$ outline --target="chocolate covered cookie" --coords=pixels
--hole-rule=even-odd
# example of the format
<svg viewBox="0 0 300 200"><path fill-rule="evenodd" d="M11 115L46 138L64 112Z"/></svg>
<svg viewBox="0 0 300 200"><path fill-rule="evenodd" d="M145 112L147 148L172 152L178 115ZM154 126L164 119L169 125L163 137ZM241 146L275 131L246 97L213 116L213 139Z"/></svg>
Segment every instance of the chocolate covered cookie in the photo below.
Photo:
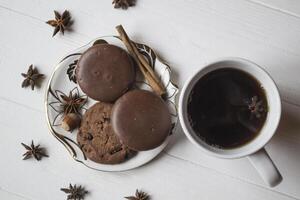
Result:
<svg viewBox="0 0 300 200"><path fill-rule="evenodd" d="M117 100L113 107L112 116L112 125L115 132L123 143L130 148L139 151L154 149L155 148L162 144L170 132L171 126L171 117L167 106L163 100L158 96L151 92L143 90L134 90L128 92L121 97Z"/></svg>
<svg viewBox="0 0 300 200"><path fill-rule="evenodd" d="M133 151L128 149L129 148L122 144L114 132L111 125L110 118L112 108L112 104L98 102L86 111L83 117L79 131L77 136L77 140L83 151L88 158L98 163L107 164L117 164L122 162L133 155Z"/></svg>
<svg viewBox="0 0 300 200"><path fill-rule="evenodd" d="M76 70L76 78L79 85L83 92L93 99L100 101L107 102L113 102L130 88L133 83L135 79L135 71L134 64L131 58L127 52L121 48L113 45L107 44L98 44L91 47L81 55Z"/></svg>

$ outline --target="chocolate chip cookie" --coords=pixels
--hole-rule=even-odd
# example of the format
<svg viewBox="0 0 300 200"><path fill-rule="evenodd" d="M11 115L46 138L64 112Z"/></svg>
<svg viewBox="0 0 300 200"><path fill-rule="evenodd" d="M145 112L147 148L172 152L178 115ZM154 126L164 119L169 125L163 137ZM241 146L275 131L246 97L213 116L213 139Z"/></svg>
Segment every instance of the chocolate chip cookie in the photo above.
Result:
<svg viewBox="0 0 300 200"><path fill-rule="evenodd" d="M108 103L98 102L88 109L84 115L81 124L77 137L77 140L82 149L85 154L89 159L98 163L107 164L117 164L122 162L134 155L134 151L131 150L120 142L118 138L114 132L111 125L110 118L112 107L113 105Z"/></svg>

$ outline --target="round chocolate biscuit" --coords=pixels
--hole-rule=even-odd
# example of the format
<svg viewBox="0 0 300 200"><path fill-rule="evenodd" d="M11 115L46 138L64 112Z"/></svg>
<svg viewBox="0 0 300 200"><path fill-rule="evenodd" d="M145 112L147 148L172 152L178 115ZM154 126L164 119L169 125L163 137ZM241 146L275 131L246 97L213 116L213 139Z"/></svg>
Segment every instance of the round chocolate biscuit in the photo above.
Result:
<svg viewBox="0 0 300 200"><path fill-rule="evenodd" d="M134 64L131 58L127 52L121 48L113 45L107 44L99 44L91 47L86 51L82 55L79 60L76 70L76 78L79 85L83 92L88 96L95 100L106 102L113 102L123 94L130 88L133 83L135 79L135 69Z"/></svg>
<svg viewBox="0 0 300 200"><path fill-rule="evenodd" d="M171 126L171 117L167 106L163 100L160 97L149 91L143 90L133 90L128 92L121 97L117 100L113 107L112 114L112 126L115 132L118 136L123 144L136 151L141 151L153 149L161 145L166 138L170 132Z"/></svg>
<svg viewBox="0 0 300 200"><path fill-rule="evenodd" d="M79 131L77 137L78 144L80 145L87 158L98 163L107 164L117 164L122 162L133 155L133 151L128 149L129 148L122 144L114 132L111 125L110 118L112 108L112 104L98 102L86 111L83 117Z"/></svg>

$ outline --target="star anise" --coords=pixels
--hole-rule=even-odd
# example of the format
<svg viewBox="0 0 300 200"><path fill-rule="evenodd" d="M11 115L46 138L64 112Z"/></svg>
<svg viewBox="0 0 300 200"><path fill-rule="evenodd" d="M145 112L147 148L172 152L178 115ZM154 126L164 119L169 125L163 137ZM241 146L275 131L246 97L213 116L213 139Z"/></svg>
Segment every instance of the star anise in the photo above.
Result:
<svg viewBox="0 0 300 200"><path fill-rule="evenodd" d="M38 159L38 161L42 159L42 157L48 157L48 156L45 152L44 148L41 148L40 145L35 146L33 140L32 141L32 142L30 146L23 143L21 143L27 151L27 152L22 155L24 156L23 160L26 160L32 157L34 157L37 161Z"/></svg>
<svg viewBox="0 0 300 200"><path fill-rule="evenodd" d="M112 4L114 4L114 8L118 8L127 9L127 8L135 5L136 0L113 0Z"/></svg>
<svg viewBox="0 0 300 200"><path fill-rule="evenodd" d="M71 90L69 93L69 96L64 95L61 95L61 99L63 100L61 106L63 111L65 115L70 113L74 113L79 114L80 111L79 111L85 103L86 103L87 99L82 97L77 93L73 94Z"/></svg>
<svg viewBox="0 0 300 200"><path fill-rule="evenodd" d="M73 187L71 183L69 186L69 188L61 188L61 192L62 191L68 194L67 199L68 200L80 200L84 199L85 195L88 194L88 190L87 192L84 187L80 186L78 187L77 188L76 183Z"/></svg>
<svg viewBox="0 0 300 200"><path fill-rule="evenodd" d="M71 17L70 12L66 10L65 10L62 15L59 12L55 11L54 10L55 18L54 20L50 20L46 22L48 24L55 28L52 36L54 36L60 31L63 35L66 28L70 25Z"/></svg>
<svg viewBox="0 0 300 200"><path fill-rule="evenodd" d="M82 110L85 110L84 106L87 102L88 99L86 95L81 95L78 88L76 87L71 90L70 90L68 95L63 92L59 90L57 90L53 91L50 86L49 91L56 100L48 104L57 114L54 118L53 123L52 121L53 126L61 125L56 123L57 119L61 118L62 116L62 119L67 115L71 113L78 114L80 117L82 114Z"/></svg>
<svg viewBox="0 0 300 200"><path fill-rule="evenodd" d="M27 73L21 73L21 75L25 78L23 82L22 83L22 88L26 87L31 86L31 89L34 90L34 88L38 80L44 77L44 75L43 74L39 74L37 68L34 68L33 65L30 65L28 70Z"/></svg>
<svg viewBox="0 0 300 200"><path fill-rule="evenodd" d="M247 103L248 110L250 111L251 115L252 118L253 116L259 119L266 111L265 105L264 105L263 101L258 99L258 96L255 96L251 97L250 101L245 102Z"/></svg>
<svg viewBox="0 0 300 200"><path fill-rule="evenodd" d="M130 200L149 200L149 198L150 198L148 194L142 191L136 190L135 196L124 197L127 199Z"/></svg>

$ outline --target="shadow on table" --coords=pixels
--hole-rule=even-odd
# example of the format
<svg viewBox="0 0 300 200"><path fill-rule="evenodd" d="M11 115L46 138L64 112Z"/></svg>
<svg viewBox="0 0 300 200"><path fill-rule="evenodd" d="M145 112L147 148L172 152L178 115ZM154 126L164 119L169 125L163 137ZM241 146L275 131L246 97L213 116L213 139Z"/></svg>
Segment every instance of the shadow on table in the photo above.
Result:
<svg viewBox="0 0 300 200"><path fill-rule="evenodd" d="M285 103L283 103L282 106L282 115L280 123L276 134L274 137L274 139L282 137L287 138L297 138L300 143L300 114L299 116L300 111L300 107L291 104Z"/></svg>
<svg viewBox="0 0 300 200"><path fill-rule="evenodd" d="M176 127L174 132L172 133L175 135L173 135L171 140L165 150L165 151L169 151L170 150L174 147L178 145L180 146L187 142L187 138L184 133L180 124L178 120L178 123ZM189 144L193 145L192 143Z"/></svg>

